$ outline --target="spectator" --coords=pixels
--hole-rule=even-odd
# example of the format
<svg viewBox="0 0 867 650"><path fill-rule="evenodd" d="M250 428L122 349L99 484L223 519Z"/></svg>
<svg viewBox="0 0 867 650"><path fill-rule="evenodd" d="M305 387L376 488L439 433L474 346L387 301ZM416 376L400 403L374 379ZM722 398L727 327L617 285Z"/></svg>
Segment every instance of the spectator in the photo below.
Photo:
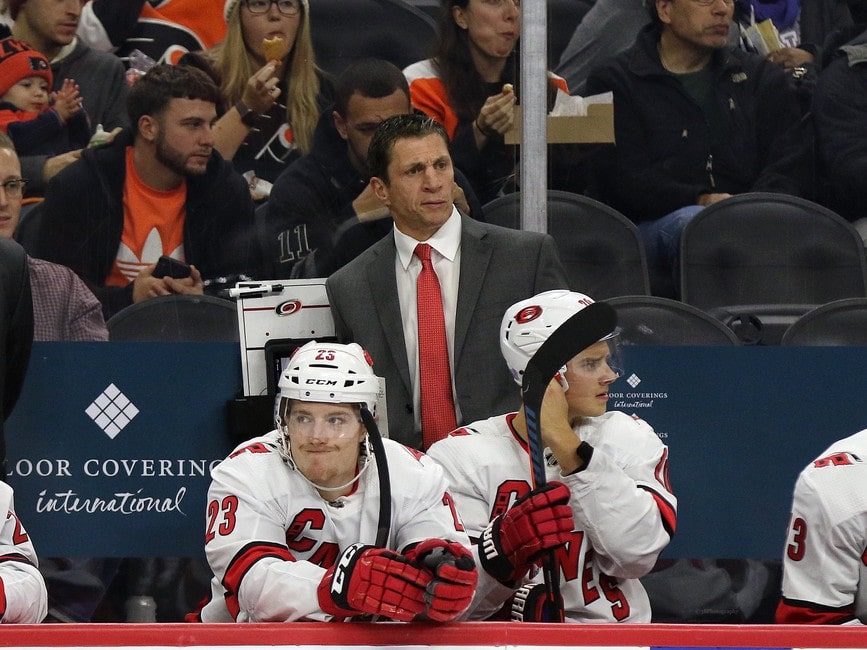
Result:
<svg viewBox="0 0 867 650"><path fill-rule="evenodd" d="M222 115L215 128L216 149L254 184L253 178L264 179L269 184L254 189L254 198L266 198L271 184L291 161L310 150L317 119L330 97L330 83L315 63L307 0L226 0L225 17L228 27L226 38L205 53L205 61L213 67L229 109ZM265 50L265 41L281 38L274 55ZM185 56L180 62L196 62L199 57Z"/></svg>
<svg viewBox="0 0 867 650"><path fill-rule="evenodd" d="M161 0L157 3L140 0L89 0L82 4L81 13L76 32L76 37L93 49L105 52L113 52L125 62L136 49L155 62L177 63L179 58L186 52L197 51L213 46L225 37L226 27L220 4L216 2L204 4L199 0ZM8 28L13 22L9 14L6 0L1 0L0 5L0 33L8 34Z"/></svg>
<svg viewBox="0 0 867 650"><path fill-rule="evenodd" d="M68 78L56 93L51 93L52 75L48 60L41 54L22 41L11 38L0 39L0 129L11 137L17 152L24 154L59 154L87 146L91 136L89 119L83 108L78 86Z"/></svg>
<svg viewBox="0 0 867 650"><path fill-rule="evenodd" d="M129 118L134 128L123 132L108 145L85 151L81 159L52 180L44 202L27 218L39 217L40 223L28 248L33 255L68 266L86 281L100 300L106 318L130 304L161 295L203 293L202 273L207 278L250 272L257 264L253 228L253 205L245 182L214 149L213 125L220 91L203 72L191 66L157 65L135 83L129 97ZM162 254L191 263L192 276L181 279L152 276L156 261Z"/></svg>
<svg viewBox="0 0 867 650"><path fill-rule="evenodd" d="M638 223L647 254L648 264L662 282L652 288L653 293L673 295L681 232L686 223L704 207L737 193L763 191L802 195L812 190L811 144L795 98L781 70L761 57L726 46L733 13L733 0L657 0L650 8L654 23L643 30L632 47L593 71L588 82L588 93L614 92L615 146L603 148L597 181L599 197Z"/></svg>
<svg viewBox="0 0 867 650"><path fill-rule="evenodd" d="M813 117L816 133L816 147L822 192L821 201L852 222L867 243L867 214L864 209L867 192L864 181L867 170L867 132L864 128L864 121L867 116L867 47L867 31L840 48L837 56L821 74L814 94Z"/></svg>
<svg viewBox="0 0 867 650"><path fill-rule="evenodd" d="M755 51L747 39L739 39L739 32L768 17L776 18L775 25L782 28L780 36L785 48L769 54L768 59L791 73L797 67L807 68L791 78L793 87L798 91L808 92L814 82L816 70L822 66L824 44L836 38L838 33L847 31L853 22L849 8L844 0L736 0L734 19L738 26L728 37L731 44L738 42L749 51ZM586 81L593 68L630 46L640 31L650 20L645 8L646 0L597 0L582 19L562 54L556 72L563 76L574 94L585 94Z"/></svg>
<svg viewBox="0 0 867 650"><path fill-rule="evenodd" d="M825 48L843 42L852 36L853 20L846 0L735 0L735 20L740 27L741 45L744 49L766 55L768 60L785 71L790 85L798 98L803 113L808 114L818 75L825 65ZM778 34L779 48L766 52L764 48L756 45L755 24L770 20Z"/></svg>
<svg viewBox="0 0 867 650"><path fill-rule="evenodd" d="M76 29L80 18L82 2L74 0L6 0L13 20L12 36L29 44L50 62L54 81L53 90L61 90L65 79L73 79L80 86L83 105L93 128L100 123L107 132L129 124L125 109L127 90L124 66L115 55L92 49L76 38ZM29 179L28 195L42 196L48 182L55 174L80 156L80 149L54 156L22 156L23 175Z"/></svg>
<svg viewBox="0 0 867 650"><path fill-rule="evenodd" d="M369 146L368 162L375 194L390 210L394 223L393 236L382 239L330 277L326 285L338 340L358 342L371 352L388 385L388 425L391 438L418 449L447 434L459 422L476 420L517 406L519 401L497 351L495 313L502 313L509 304L543 290L568 286L553 240L549 235L492 226L459 214L451 198L454 176L446 132L439 123L425 116L410 114L390 117L378 126ZM430 378L432 354L440 354L439 376ZM421 293L416 288L426 250L431 252L422 281ZM439 391L433 401L422 397L422 385ZM443 328L435 335L426 330L437 323ZM479 368L491 370L480 383ZM419 296L423 312L416 310ZM430 423L432 415L443 419ZM430 297L440 291L441 299ZM428 313L432 306L440 313Z"/></svg>
<svg viewBox="0 0 867 650"><path fill-rule="evenodd" d="M84 4L78 30L78 36L92 47L104 51L112 51L125 60L134 50L138 50L158 63L176 63L184 53L207 49L224 39L226 32L226 25L219 2L203 3L199 0L162 0L157 3L140 0L92 0Z"/></svg>
<svg viewBox="0 0 867 650"><path fill-rule="evenodd" d="M781 48L767 53L770 61L791 72L797 67L821 65L824 45L829 37L848 30L854 24L847 0L736 0L735 19L743 31L753 25L770 19L779 36ZM744 45L749 50L752 42L745 38Z"/></svg>
<svg viewBox="0 0 867 650"><path fill-rule="evenodd" d="M515 190L517 147L504 144L503 135L515 126L514 109L520 90L517 42L521 32L521 9L518 0L448 0L443 2L439 23L438 40L434 57L411 65L403 71L409 80L412 104L443 125L450 139L455 166L465 173L483 205L502 193ZM568 91L562 79L549 73L549 108L552 107L557 88Z"/></svg>
<svg viewBox="0 0 867 650"><path fill-rule="evenodd" d="M650 623L650 602L638 578L650 572L675 530L677 501L668 483L668 451L648 423L620 411L606 411L609 388L621 374L616 330L575 355L548 388L540 414L541 437L548 459L546 470L548 481L564 482L574 524L567 549L556 552L567 623ZM529 492L532 484L524 407L518 411L481 420L456 431L431 447L428 453L443 466L464 525L473 541L491 539L488 522L501 516L507 504ZM529 359L564 322L593 302L587 295L559 289L542 293L507 308L500 329L500 345L509 369L519 386ZM544 587L524 588L511 609L523 621L540 621L536 607ZM480 566L509 585L515 574L502 574L492 546L487 543L479 545Z"/></svg>
<svg viewBox="0 0 867 650"><path fill-rule="evenodd" d="M402 621L421 619L444 621L456 619L469 605L476 587L477 573L466 536L453 512L441 468L424 456L410 454L397 442L375 439L382 453L372 451L366 422L372 422L380 387L366 354L357 344L343 345L312 341L297 350L280 378L276 409L276 430L242 444L213 470L207 508L206 555L214 573L212 597L196 618L205 622L248 621L341 620L363 615L375 615ZM384 536L376 532L384 495L390 496L391 517ZM380 463L386 462L392 490L379 483ZM442 551L445 562L434 568L424 560ZM310 390L313 385L332 388Z"/></svg>
<svg viewBox="0 0 867 650"><path fill-rule="evenodd" d="M267 204L266 225L270 236L267 242L279 248L270 257L275 267L269 276L276 278L291 277L325 278L393 229L390 213L374 193L367 164L367 147L378 124L388 117L412 112L407 82L400 69L385 60L365 59L349 65L340 75L335 84L335 104L320 116L311 152L290 165L277 179ZM481 214L481 207L466 179L458 178L456 173L455 198L459 208L477 219Z"/></svg>
<svg viewBox="0 0 867 650"><path fill-rule="evenodd" d="M30 284L27 269L26 255L20 245L13 241L5 238L0 238L0 342L2 342L2 354L0 354L0 480L6 480L6 448L3 424L15 407L23 385L29 361L33 337L33 314Z"/></svg>
<svg viewBox="0 0 867 650"><path fill-rule="evenodd" d="M29 256L27 260L33 305L33 341L101 341L108 340L108 334L99 302L83 282L68 268ZM24 185L17 154L8 136L0 134L0 187L4 188L0 196L0 239L12 239L19 222Z"/></svg>
<svg viewBox="0 0 867 650"><path fill-rule="evenodd" d="M864 497L867 484L867 429L833 443L801 472L796 482L783 562L782 597L776 612L776 623L858 625L867 624L867 568L867 504Z"/></svg>
<svg viewBox="0 0 867 650"><path fill-rule="evenodd" d="M32 542L22 523L15 512L13 489L6 483L0 481L0 512L5 513L0 533L0 623L34 624L42 622L46 618L48 597L46 586L38 567L38 559Z"/></svg>

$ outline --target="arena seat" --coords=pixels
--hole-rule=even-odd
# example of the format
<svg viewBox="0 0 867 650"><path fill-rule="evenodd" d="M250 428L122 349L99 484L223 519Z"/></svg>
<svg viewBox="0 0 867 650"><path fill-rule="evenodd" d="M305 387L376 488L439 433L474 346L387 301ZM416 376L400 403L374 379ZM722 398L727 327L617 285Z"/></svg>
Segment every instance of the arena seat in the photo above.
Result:
<svg viewBox="0 0 867 650"><path fill-rule="evenodd" d="M152 298L126 307L109 318L106 324L111 341L239 341L237 308L234 302L208 295L172 295Z"/></svg>
<svg viewBox="0 0 867 650"><path fill-rule="evenodd" d="M867 260L862 239L851 224L829 209L802 198L772 193L749 193L731 197L705 208L689 222L682 233L680 253L680 296L682 301L700 308L730 324L746 343L779 344L783 333L798 317L817 306L836 299L867 296Z"/></svg>
<svg viewBox="0 0 867 650"><path fill-rule="evenodd" d="M337 75L349 64L360 59L370 57L386 59L402 69L411 63L431 57L437 34L436 22L429 14L403 0L317 0L310 3L310 14L312 37L318 65L330 73Z"/></svg>
<svg viewBox="0 0 867 650"><path fill-rule="evenodd" d="M606 300L617 312L621 341L628 345L650 344L655 345L739 345L741 342L735 332L719 320L695 307L676 300L654 296L639 295L637 296L618 296Z"/></svg>
<svg viewBox="0 0 867 650"><path fill-rule="evenodd" d="M867 298L850 298L833 301L819 306L805 313L789 326L783 335L781 344L792 346L860 346L867 345Z"/></svg>
<svg viewBox="0 0 867 650"><path fill-rule="evenodd" d="M570 289L584 293L598 300L620 295L650 295L650 287L644 250L637 227L623 215L609 206L583 195L557 190L547 190L547 208L548 232L555 239L560 257L566 269ZM496 198L485 205L483 211L486 222L513 228L521 228L520 205L520 191Z"/></svg>

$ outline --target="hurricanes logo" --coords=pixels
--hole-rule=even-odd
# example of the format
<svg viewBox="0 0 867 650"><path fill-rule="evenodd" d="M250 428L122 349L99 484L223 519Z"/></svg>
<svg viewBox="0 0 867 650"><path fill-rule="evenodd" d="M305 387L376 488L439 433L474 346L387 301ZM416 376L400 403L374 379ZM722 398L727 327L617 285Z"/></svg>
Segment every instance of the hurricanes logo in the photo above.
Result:
<svg viewBox="0 0 867 650"><path fill-rule="evenodd" d="M298 300L290 300L279 304L276 308L276 313L281 316L287 316L296 313L302 309L302 303Z"/></svg>
<svg viewBox="0 0 867 650"><path fill-rule="evenodd" d="M520 324L525 324L539 318L542 314L543 310L541 306L537 305L534 305L523 308L515 317L516 322Z"/></svg>

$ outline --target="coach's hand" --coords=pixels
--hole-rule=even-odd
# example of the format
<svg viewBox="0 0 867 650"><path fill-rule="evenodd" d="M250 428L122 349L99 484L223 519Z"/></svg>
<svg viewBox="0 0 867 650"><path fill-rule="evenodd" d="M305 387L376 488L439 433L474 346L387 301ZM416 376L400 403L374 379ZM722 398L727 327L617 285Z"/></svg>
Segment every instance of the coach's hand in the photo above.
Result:
<svg viewBox="0 0 867 650"><path fill-rule="evenodd" d="M389 550L355 543L342 553L334 566L327 571L318 588L318 598L321 609L330 615L343 618L364 614L378 615L401 621L409 621L426 610L426 588L431 579L430 571L415 565L405 557Z"/></svg>
<svg viewBox="0 0 867 650"><path fill-rule="evenodd" d="M544 486L532 491L520 499L507 511L490 522L479 542L479 556L482 567L487 573L505 584L510 584L524 576L542 552L562 545L569 541L575 525L569 505L570 491L563 483L551 482Z"/></svg>

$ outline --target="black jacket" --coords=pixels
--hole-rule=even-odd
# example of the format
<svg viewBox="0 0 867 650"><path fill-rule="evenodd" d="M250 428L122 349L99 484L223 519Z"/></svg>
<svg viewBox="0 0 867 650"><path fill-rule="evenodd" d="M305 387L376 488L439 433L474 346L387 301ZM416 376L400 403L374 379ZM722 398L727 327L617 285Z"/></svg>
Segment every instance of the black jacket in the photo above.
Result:
<svg viewBox="0 0 867 650"><path fill-rule="evenodd" d="M33 315L28 266L26 256L21 246L12 240L0 238L0 346L3 350L0 354L0 424L0 479L5 480L6 447L3 426L18 400L24 381L29 361L33 337Z"/></svg>
<svg viewBox="0 0 867 650"><path fill-rule="evenodd" d="M84 151L81 159L60 172L49 184L44 202L27 219L38 217L39 223L30 241L24 243L31 255L70 267L90 286L102 303L106 319L132 302L132 283L124 287L104 286L118 253L124 224L123 191L125 180L125 149L133 143L133 131L125 130L109 145ZM214 150L204 175L187 177L186 215L183 234L184 249L187 262L196 266L205 280L242 273L255 276L259 255L255 244L254 209L246 181Z"/></svg>
<svg viewBox="0 0 867 650"><path fill-rule="evenodd" d="M705 115L677 78L662 67L657 50L658 30L652 25L643 29L633 46L594 70L588 81L588 95L613 90L616 146L603 149L598 184L599 197L637 222L657 219L679 208L696 203L699 194L710 192L736 194L751 191L779 192L809 197L813 183L810 129L803 123L795 96L788 86L784 73L760 56L729 48L716 50L711 61L724 133L711 133Z"/></svg>
<svg viewBox="0 0 867 650"><path fill-rule="evenodd" d="M829 65L820 77L813 97L813 111L821 184L823 188L822 202L846 218L853 221L867 216L867 134L864 126L867 119L867 31L849 46Z"/></svg>

